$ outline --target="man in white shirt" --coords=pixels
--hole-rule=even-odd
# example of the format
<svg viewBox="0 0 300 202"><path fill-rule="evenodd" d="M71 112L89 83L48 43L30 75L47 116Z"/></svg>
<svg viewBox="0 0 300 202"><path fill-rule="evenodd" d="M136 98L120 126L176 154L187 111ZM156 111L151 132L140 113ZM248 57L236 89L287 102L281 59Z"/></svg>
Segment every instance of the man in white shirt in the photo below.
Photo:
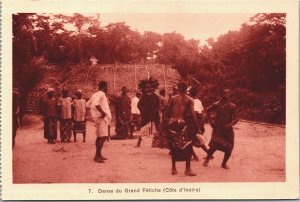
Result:
<svg viewBox="0 0 300 202"><path fill-rule="evenodd" d="M208 149L204 143L204 139L203 135L205 131L204 124L204 117L203 113L204 109L201 101L197 97L198 92L197 88L193 87L190 90L189 95L193 98L194 104L194 110L198 121L199 129L199 133L196 135L198 139L199 143L198 145L194 145L200 147L207 153L208 151ZM199 160L196 154L194 153L193 152L193 156L195 160L199 161Z"/></svg>
<svg viewBox="0 0 300 202"><path fill-rule="evenodd" d="M108 100L105 94L105 92L106 94L108 89L107 82L103 81L100 81L98 85L99 89L99 91L93 94L89 101L87 103L87 108L90 108L91 116L94 121L96 129L96 137L97 135L96 144L96 153L94 159L96 162L100 163L104 163L104 160L107 160L107 158L103 157L101 153L104 143L108 136L108 126L112 118L111 113L109 106Z"/></svg>
<svg viewBox="0 0 300 202"><path fill-rule="evenodd" d="M132 120L134 124L134 125L139 132L141 125L141 121L140 110L139 110L137 105L138 105L139 100L141 96L141 94L138 90L138 92L136 92L136 96L132 98L131 103L131 108Z"/></svg>

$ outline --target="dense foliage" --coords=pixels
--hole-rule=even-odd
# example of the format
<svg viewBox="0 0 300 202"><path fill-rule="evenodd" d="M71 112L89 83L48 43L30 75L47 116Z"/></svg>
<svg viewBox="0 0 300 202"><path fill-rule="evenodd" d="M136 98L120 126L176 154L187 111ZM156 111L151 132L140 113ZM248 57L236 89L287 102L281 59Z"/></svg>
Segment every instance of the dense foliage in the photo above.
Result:
<svg viewBox="0 0 300 202"><path fill-rule="evenodd" d="M207 106L217 99L219 90L224 87L231 88L233 92L232 99L239 106L241 118L278 123L285 122L286 44L285 14L276 13L268 14L257 14L243 24L239 30L229 32L220 36L216 39L211 38L206 41L205 45L200 45L200 40L187 40L180 34L175 32L162 34L151 32L140 33L122 22L101 26L101 15L85 16L76 13L72 16L60 15L48 15L23 13L13 15L13 61L14 85L20 89L23 102L23 110L26 106L26 101L29 93L34 87L48 67L53 64L65 71L82 64L91 64L91 58L95 58L99 64L136 64L157 63L169 65L177 69L181 76L187 81L197 85L200 90L200 96L205 106Z"/></svg>

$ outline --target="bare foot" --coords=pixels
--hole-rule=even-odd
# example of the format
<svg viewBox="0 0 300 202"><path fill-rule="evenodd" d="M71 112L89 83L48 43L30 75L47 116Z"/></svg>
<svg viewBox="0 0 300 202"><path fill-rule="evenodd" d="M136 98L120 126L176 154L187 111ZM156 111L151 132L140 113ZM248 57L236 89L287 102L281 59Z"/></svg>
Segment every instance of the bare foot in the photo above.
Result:
<svg viewBox="0 0 300 202"><path fill-rule="evenodd" d="M95 161L98 163L105 163L105 161L104 160L100 158L101 159L94 158L94 162Z"/></svg>
<svg viewBox="0 0 300 202"><path fill-rule="evenodd" d="M107 158L102 156L101 155L102 160L107 160Z"/></svg>
<svg viewBox="0 0 300 202"><path fill-rule="evenodd" d="M229 170L231 168L225 164L221 164L223 165L221 167L227 170Z"/></svg>
<svg viewBox="0 0 300 202"><path fill-rule="evenodd" d="M198 162L200 161L199 158L194 158L191 160Z"/></svg>
<svg viewBox="0 0 300 202"><path fill-rule="evenodd" d="M172 175L176 175L177 174L177 170L173 168L171 173Z"/></svg>
<svg viewBox="0 0 300 202"><path fill-rule="evenodd" d="M186 170L185 173L186 176L195 176L198 175L191 170Z"/></svg>

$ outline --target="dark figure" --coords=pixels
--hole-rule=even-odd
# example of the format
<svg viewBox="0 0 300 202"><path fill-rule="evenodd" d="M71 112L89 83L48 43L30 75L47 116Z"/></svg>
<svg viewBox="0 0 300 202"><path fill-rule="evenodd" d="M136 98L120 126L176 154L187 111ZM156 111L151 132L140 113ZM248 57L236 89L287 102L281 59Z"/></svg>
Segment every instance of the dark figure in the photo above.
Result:
<svg viewBox="0 0 300 202"><path fill-rule="evenodd" d="M154 81L153 83L151 78L145 82L144 85L141 85L142 95L138 103L138 109L140 110L141 116L141 128L149 123L154 122L154 123L156 130L158 130L160 122L159 112L160 106L160 100L158 96L154 92L156 86ZM142 139L141 135L140 137L139 135L138 140L136 147L139 147L141 143Z"/></svg>
<svg viewBox="0 0 300 202"><path fill-rule="evenodd" d="M145 87L144 92L141 97L138 103L138 109L140 110L141 114L142 121L141 123L141 127L145 126L146 124L150 122L154 122L156 129L159 127L160 120L159 113L160 101L158 96L154 93L154 89L150 83L147 83Z"/></svg>
<svg viewBox="0 0 300 202"><path fill-rule="evenodd" d="M113 140L119 140L129 138L132 139L133 137L133 131L134 125L132 121L133 120L127 120L125 113L123 113L123 115L119 117L119 126L116 130L117 135L110 138ZM128 138L128 134L128 133L130 134Z"/></svg>
<svg viewBox="0 0 300 202"><path fill-rule="evenodd" d="M47 97L41 100L41 111L43 116L44 124L44 138L48 140L48 144L55 144L55 142L57 138L57 128L58 114L57 101L54 97L54 90L53 88L49 88L47 91Z"/></svg>
<svg viewBox="0 0 300 202"><path fill-rule="evenodd" d="M125 87L122 87L122 91L121 96L117 99L116 112L116 139L124 139L128 137L128 134L131 138L132 137L132 133L131 124L123 124L126 123L131 122L131 98L127 95L128 91L129 90ZM131 132L130 133L130 134L127 133Z"/></svg>
<svg viewBox="0 0 300 202"><path fill-rule="evenodd" d="M91 116L94 121L96 129L96 135L97 137L95 142L96 148L96 152L93 160L99 163L103 163L105 162L103 161L108 159L103 156L102 155L102 150L104 143L107 139L108 135L108 127L110 122L112 118L111 113L106 95L108 88L107 83L104 81L100 81L98 85L99 89L99 91L93 94L89 101L88 101L86 106L90 109Z"/></svg>
<svg viewBox="0 0 300 202"><path fill-rule="evenodd" d="M19 126L19 118L20 104L19 95L17 91L13 91L13 109L12 113L13 121L12 119L13 126L12 143L12 149L14 149L15 143L15 139L17 131L17 129Z"/></svg>
<svg viewBox="0 0 300 202"><path fill-rule="evenodd" d="M236 113L236 105L231 102L229 98L230 94L229 89L224 89L221 93L221 99L217 102L213 103L211 106L207 108L207 114L210 118L213 113L216 117L210 119L210 122L213 129L212 133L212 137L209 144L210 150L209 148L208 154L203 165L208 167L208 163L212 156L215 151L219 150L224 152L224 156L223 161L221 166L225 169L229 169L227 162L231 155L234 145L234 134L232 126L236 124L238 120Z"/></svg>
<svg viewBox="0 0 300 202"><path fill-rule="evenodd" d="M187 95L186 94L187 85L183 82L180 82L178 85L179 94L172 97L170 103L170 104L166 110L166 114L164 122L168 125L169 136L170 152L172 159L172 175L177 174L176 165L176 161L186 161L186 167L185 174L188 176L195 176L196 174L191 169L191 158L193 150L192 149L192 142L195 138L195 131L198 132L199 130L198 123L194 111L194 103L192 98Z"/></svg>

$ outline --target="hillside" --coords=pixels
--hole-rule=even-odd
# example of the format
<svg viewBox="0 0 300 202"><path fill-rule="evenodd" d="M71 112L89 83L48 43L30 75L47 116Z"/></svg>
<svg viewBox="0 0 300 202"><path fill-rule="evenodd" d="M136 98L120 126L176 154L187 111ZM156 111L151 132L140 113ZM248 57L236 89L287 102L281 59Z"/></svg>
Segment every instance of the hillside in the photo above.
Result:
<svg viewBox="0 0 300 202"><path fill-rule="evenodd" d="M136 86L140 80L148 77L148 75L158 79L160 85L159 88L164 88L169 90L176 84L180 77L176 70L166 66L156 64L144 65L125 65L83 65L69 66L65 71L64 68L52 67L47 70L41 80L30 94L27 104L28 102L27 112L31 113L35 113L39 111L38 106L39 98L45 94L47 88L51 87L55 88L56 95L59 96L62 88L65 87L69 89L71 95L78 89L83 89L83 98L89 98L97 89L97 85L100 80L104 80L108 82L109 88L108 94L112 95L116 94L120 94L120 90L124 85L129 89L129 93L132 97L136 90ZM135 75L135 68L136 70L136 78ZM165 74L165 80L163 79Z"/></svg>
<svg viewBox="0 0 300 202"><path fill-rule="evenodd" d="M152 76L158 80L160 85L159 89L165 88L170 93L172 88L181 78L176 69L173 69L169 66L164 66L159 64L137 65L112 64L106 65L88 65L73 65L65 67L49 66L41 79L34 89L30 92L27 104L27 113L39 113L39 99L45 94L48 87L55 87L56 97L60 97L60 92L63 87L69 88L70 96L78 89L83 89L83 98L88 99L97 89L97 85L100 80L104 80L108 82L109 88L108 95L120 95L121 87L126 86L129 90L129 94L132 98L136 90L139 80ZM284 100L285 94L278 96L276 92L268 93L255 93L239 87L236 87L232 89L232 100L238 107L238 113L240 118L253 121L281 124L285 124L285 111L280 100ZM201 81L198 85L199 91L199 96L205 108L218 99L218 89L215 81ZM110 108L114 111L113 102Z"/></svg>

